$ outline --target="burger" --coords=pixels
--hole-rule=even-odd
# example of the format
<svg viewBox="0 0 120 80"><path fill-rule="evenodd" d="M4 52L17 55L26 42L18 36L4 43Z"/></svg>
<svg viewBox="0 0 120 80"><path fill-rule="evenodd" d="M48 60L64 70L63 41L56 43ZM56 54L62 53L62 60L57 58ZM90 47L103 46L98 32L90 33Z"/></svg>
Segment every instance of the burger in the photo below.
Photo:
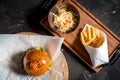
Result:
<svg viewBox="0 0 120 80"><path fill-rule="evenodd" d="M46 51L41 47L35 47L37 48L30 49L26 51L24 56L23 59L23 66L25 71L29 74L33 76L40 76L47 72L47 70L48 72L51 66L51 62L49 57Z"/></svg>

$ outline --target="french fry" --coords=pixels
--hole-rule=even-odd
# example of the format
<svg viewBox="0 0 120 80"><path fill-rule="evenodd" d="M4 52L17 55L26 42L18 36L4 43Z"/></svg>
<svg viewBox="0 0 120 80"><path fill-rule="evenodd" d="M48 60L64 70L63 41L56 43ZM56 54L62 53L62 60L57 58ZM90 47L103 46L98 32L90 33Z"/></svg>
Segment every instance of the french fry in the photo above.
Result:
<svg viewBox="0 0 120 80"><path fill-rule="evenodd" d="M81 40L84 45L85 43L85 41L83 33L79 34L81 35Z"/></svg>
<svg viewBox="0 0 120 80"><path fill-rule="evenodd" d="M89 27L87 27L88 35L88 39L91 40L91 28Z"/></svg>
<svg viewBox="0 0 120 80"><path fill-rule="evenodd" d="M96 28L92 27L92 38L95 38L96 37L95 33L95 29Z"/></svg>
<svg viewBox="0 0 120 80"><path fill-rule="evenodd" d="M102 45L104 41L104 37L100 37L96 45L98 46L96 47L98 47Z"/></svg>
<svg viewBox="0 0 120 80"><path fill-rule="evenodd" d="M93 40L90 44L90 46L95 47L97 47L97 45L99 38L95 38L94 41Z"/></svg>
<svg viewBox="0 0 120 80"><path fill-rule="evenodd" d="M89 26L87 26L87 27L83 29L84 30L80 33L81 37L81 40L83 44L94 47L99 47L101 44L102 46L102 44L104 41L104 37L101 36L99 30L97 28Z"/></svg>
<svg viewBox="0 0 120 80"><path fill-rule="evenodd" d="M91 45L89 44L95 40L95 38L94 38L93 38L84 44L89 45Z"/></svg>
<svg viewBox="0 0 120 80"><path fill-rule="evenodd" d="M100 38L100 34L98 29L96 27L95 30L96 37Z"/></svg>
<svg viewBox="0 0 120 80"><path fill-rule="evenodd" d="M86 30L84 30L83 33L84 38L85 42L89 41L88 36Z"/></svg>

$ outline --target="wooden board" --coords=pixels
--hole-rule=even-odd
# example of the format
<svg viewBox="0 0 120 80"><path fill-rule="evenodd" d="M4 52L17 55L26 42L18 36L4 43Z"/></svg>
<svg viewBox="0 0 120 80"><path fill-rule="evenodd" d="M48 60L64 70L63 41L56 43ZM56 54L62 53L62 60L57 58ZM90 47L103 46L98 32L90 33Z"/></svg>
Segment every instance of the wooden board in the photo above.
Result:
<svg viewBox="0 0 120 80"><path fill-rule="evenodd" d="M63 55L63 59L64 59L64 72L63 72L64 80L68 80L68 74L70 74L68 73L68 65L67 65L67 62L65 56ZM22 34L22 35L41 35L37 33L34 33L34 32L20 32L20 33L16 33L16 34ZM63 53L62 54L63 54ZM59 66L59 65L58 66Z"/></svg>
<svg viewBox="0 0 120 80"><path fill-rule="evenodd" d="M102 66L97 67L93 67L89 56L87 52L83 46L80 41L80 32L82 28L83 30L83 28L86 23L96 27L106 33L108 42L108 47L109 59L113 56L115 52L118 48L119 46L120 48L120 38L119 38L109 29L103 24L95 17L83 7L78 3L76 2L78 1L72 0L67 0L70 4L74 5L79 11L80 15L80 22L79 26L74 32L67 34L59 34L53 31L49 25L48 20L48 16L46 15L40 22L43 26L55 36L63 37L64 39L64 44L75 54L82 60L92 69L96 72L99 72L102 68Z"/></svg>

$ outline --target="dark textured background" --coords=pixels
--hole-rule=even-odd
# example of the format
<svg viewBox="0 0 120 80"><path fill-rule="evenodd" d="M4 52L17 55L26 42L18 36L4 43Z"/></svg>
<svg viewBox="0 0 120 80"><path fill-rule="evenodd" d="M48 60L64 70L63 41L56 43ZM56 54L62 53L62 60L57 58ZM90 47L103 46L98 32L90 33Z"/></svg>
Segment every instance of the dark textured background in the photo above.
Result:
<svg viewBox="0 0 120 80"><path fill-rule="evenodd" d="M76 0L80 3L89 11L95 16L103 23L117 35L120 37L120 0Z"/></svg>
<svg viewBox="0 0 120 80"><path fill-rule="evenodd" d="M47 1L45 0L0 0L0 34L12 34L20 32L26 32L30 31L39 33L43 35L52 35L51 33L46 30L43 26L39 24L39 21L48 10L41 11L41 2L43 5L43 1ZM104 66L104 68L98 73L96 73L92 71L77 57L67 48L63 45L62 48L62 50L66 58L68 63L69 73L69 80L120 80L120 61L117 61L115 64L111 65ZM76 0L82 5L89 11L97 18L103 23L119 37L120 37L120 0ZM53 0L55 1L57 0Z"/></svg>

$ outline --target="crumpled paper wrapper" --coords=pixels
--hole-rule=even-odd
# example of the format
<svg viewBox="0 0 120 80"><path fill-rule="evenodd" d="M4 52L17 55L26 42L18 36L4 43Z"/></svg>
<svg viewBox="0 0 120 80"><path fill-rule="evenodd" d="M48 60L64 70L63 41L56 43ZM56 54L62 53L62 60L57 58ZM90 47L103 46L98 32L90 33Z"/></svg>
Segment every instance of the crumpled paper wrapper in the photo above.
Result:
<svg viewBox="0 0 120 80"><path fill-rule="evenodd" d="M64 75L63 74L64 66L63 62L64 63L63 55L60 51L62 43L64 39L59 37L46 36L36 35L27 35L11 34L1 34L0 37L0 80L63 80ZM36 46L40 46L44 48L48 53L53 64L50 70L43 75L38 77L31 76L26 73L23 68L22 65L20 57L23 52L29 49L29 48L36 47Z"/></svg>
<svg viewBox="0 0 120 80"><path fill-rule="evenodd" d="M100 35L104 37L104 42L103 43L100 47L96 48L90 46L84 45L84 46L87 51L89 55L93 66L95 67L105 64L109 62L108 51L107 41L107 37L105 33L99 30L100 31ZM87 26L93 27L91 25L87 24L86 24L84 28L87 28Z"/></svg>

